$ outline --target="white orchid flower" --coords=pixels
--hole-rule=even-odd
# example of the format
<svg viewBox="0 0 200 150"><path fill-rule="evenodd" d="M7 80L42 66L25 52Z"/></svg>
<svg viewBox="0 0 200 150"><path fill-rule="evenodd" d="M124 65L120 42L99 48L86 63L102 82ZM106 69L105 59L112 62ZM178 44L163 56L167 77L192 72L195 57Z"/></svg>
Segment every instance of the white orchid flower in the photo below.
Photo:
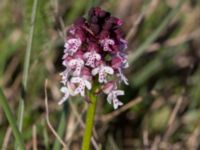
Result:
<svg viewBox="0 0 200 150"><path fill-rule="evenodd" d="M72 55L78 50L81 45L82 44L81 39L77 38L74 38L70 39L66 41L64 46L65 48L64 53L69 54L67 55Z"/></svg>
<svg viewBox="0 0 200 150"><path fill-rule="evenodd" d="M99 83L107 83L106 76L108 74L112 75L114 72L113 68L112 68L108 66L101 65L98 67L93 69L92 71L92 75L95 76L97 74L99 74L99 78L98 79Z"/></svg>
<svg viewBox="0 0 200 150"><path fill-rule="evenodd" d="M103 48L104 51L112 51L112 49L108 46L113 45L115 44L114 40L106 38L106 39L101 40L100 43Z"/></svg>
<svg viewBox="0 0 200 150"><path fill-rule="evenodd" d="M84 66L84 61L82 59L78 58L77 59L73 59L68 62L68 65L71 70L74 69L75 71L74 70L73 75L78 76L80 75L82 67Z"/></svg>
<svg viewBox="0 0 200 150"><path fill-rule="evenodd" d="M107 100L109 104L113 103L114 110L115 109L119 108L117 107L123 105L123 103L117 99L117 95L118 96L124 95L124 91L120 90L114 90L110 92L107 97Z"/></svg>
<svg viewBox="0 0 200 150"><path fill-rule="evenodd" d="M87 52L84 54L84 58L87 59L86 64L84 65L89 66L91 66L93 69L95 66L95 61L97 61L101 60L101 58L100 54L99 54L94 51L90 51L92 52Z"/></svg>
<svg viewBox="0 0 200 150"><path fill-rule="evenodd" d="M71 83L78 84L78 87L74 90L74 94L76 95L80 93L81 96L85 96L85 86L89 91L92 87L91 83L87 80L83 78L79 77L72 77L71 82Z"/></svg>

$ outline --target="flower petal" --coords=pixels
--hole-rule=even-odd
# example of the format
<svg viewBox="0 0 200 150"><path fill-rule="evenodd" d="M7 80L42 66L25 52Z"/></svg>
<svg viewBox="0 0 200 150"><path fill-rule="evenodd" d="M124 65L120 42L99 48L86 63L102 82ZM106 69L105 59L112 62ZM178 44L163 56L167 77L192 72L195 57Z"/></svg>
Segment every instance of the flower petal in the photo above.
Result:
<svg viewBox="0 0 200 150"><path fill-rule="evenodd" d="M71 80L72 83L80 83L81 82L81 78L79 77L72 77Z"/></svg>
<svg viewBox="0 0 200 150"><path fill-rule="evenodd" d="M73 59L69 61L68 64L71 68L72 67L76 65L77 64L77 60L75 59Z"/></svg>
<svg viewBox="0 0 200 150"><path fill-rule="evenodd" d="M86 52L83 57L86 58L90 57L91 56L91 52Z"/></svg>
<svg viewBox="0 0 200 150"><path fill-rule="evenodd" d="M81 96L85 96L85 86L82 81L77 88L76 88L74 93L77 94L79 94L80 92Z"/></svg>
<svg viewBox="0 0 200 150"><path fill-rule="evenodd" d="M114 71L111 67L107 66L104 67L105 72L109 74L113 74L114 72Z"/></svg>
<svg viewBox="0 0 200 150"><path fill-rule="evenodd" d="M95 76L98 72L99 74L100 68L94 68L92 71L92 75Z"/></svg>
<svg viewBox="0 0 200 150"><path fill-rule="evenodd" d="M115 85L114 82L109 82L105 84L104 84L102 89L105 94L109 94L113 89Z"/></svg>
<svg viewBox="0 0 200 150"><path fill-rule="evenodd" d="M104 39L100 41L100 43L103 47L103 50L106 51L112 51L112 49L108 46L110 45L114 45L115 44L114 40L110 39Z"/></svg>
<svg viewBox="0 0 200 150"><path fill-rule="evenodd" d="M67 88L66 87L62 87L60 90L63 94L64 92L64 96L58 103L59 105L63 104L69 97L69 92Z"/></svg>
<svg viewBox="0 0 200 150"><path fill-rule="evenodd" d="M86 80L84 80L85 85L90 91L92 87L92 86L90 82Z"/></svg>
<svg viewBox="0 0 200 150"><path fill-rule="evenodd" d="M64 45L65 49L65 53L69 48L69 43L67 41Z"/></svg>
<svg viewBox="0 0 200 150"><path fill-rule="evenodd" d="M106 82L105 83L107 82L105 75L106 74L102 71L100 71L98 80L99 82L100 83Z"/></svg>
<svg viewBox="0 0 200 150"><path fill-rule="evenodd" d="M123 103L117 99L114 99L113 101L113 105L114 109L115 109L119 108L117 107L123 105Z"/></svg>
<svg viewBox="0 0 200 150"><path fill-rule="evenodd" d="M100 54L96 53L95 56L96 60L101 60L101 58Z"/></svg>
<svg viewBox="0 0 200 150"><path fill-rule="evenodd" d="M67 93L68 91L69 90L65 87L61 87L60 91L63 93Z"/></svg>
<svg viewBox="0 0 200 150"><path fill-rule="evenodd" d="M58 102L58 105L62 105L67 99L65 96Z"/></svg>
<svg viewBox="0 0 200 150"><path fill-rule="evenodd" d="M124 75L121 70L122 69L118 69L119 73L119 76L123 82L127 85L129 84L128 81L128 80Z"/></svg>
<svg viewBox="0 0 200 150"><path fill-rule="evenodd" d="M107 97L107 100L109 104L111 104L113 95L111 94L113 93L109 93Z"/></svg>
<svg viewBox="0 0 200 150"><path fill-rule="evenodd" d="M69 54L72 55L78 50L81 45L82 42L81 41L79 38L74 38L67 40L64 46L65 48L64 52Z"/></svg>
<svg viewBox="0 0 200 150"><path fill-rule="evenodd" d="M81 90L81 92L80 93L83 98L85 95L85 90Z"/></svg>
<svg viewBox="0 0 200 150"><path fill-rule="evenodd" d="M116 90L114 91L116 96L124 95L124 91L120 90Z"/></svg>
<svg viewBox="0 0 200 150"><path fill-rule="evenodd" d="M113 106L115 110L116 109L118 108L118 103L117 102L113 102Z"/></svg>

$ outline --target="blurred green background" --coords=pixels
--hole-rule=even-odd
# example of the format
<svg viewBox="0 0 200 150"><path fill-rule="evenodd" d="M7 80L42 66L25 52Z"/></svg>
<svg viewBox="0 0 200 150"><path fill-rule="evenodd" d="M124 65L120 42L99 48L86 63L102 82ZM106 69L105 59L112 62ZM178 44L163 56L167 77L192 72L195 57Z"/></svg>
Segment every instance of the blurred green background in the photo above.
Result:
<svg viewBox="0 0 200 150"><path fill-rule="evenodd" d="M123 29L126 34L126 39L129 41L128 48L130 67L126 72L130 85L120 87L125 90L126 95L120 98L125 105L114 112L112 105L108 105L104 96L99 96L95 125L95 132L94 136L97 147L93 142L92 149L119 150L148 149L185 150L200 150L200 68L199 64L200 60L200 0L110 0L38 0L36 7L33 7L36 0L0 0L0 85L4 93L14 115L17 117L18 108L20 99L24 99L24 121L22 129L22 133L26 148L35 150L62 149L60 144L49 128L46 122L44 84L46 79L48 79L47 91L48 91L48 104L50 121L52 125L65 142L70 150L80 149L82 139L86 104L79 98L68 101L63 107L56 104L62 96L59 90L60 86L60 78L59 74L64 69L62 66L62 59L65 32L68 26L79 16L83 16L91 6L96 5L101 7L116 16L124 20L124 24ZM15 139L2 107L0 107L0 145L2 150L6 149L11 150L15 148ZM24 64L26 57L26 50L31 49L27 86L24 87ZM35 16L35 22L31 21ZM32 10L36 10L35 15Z"/></svg>

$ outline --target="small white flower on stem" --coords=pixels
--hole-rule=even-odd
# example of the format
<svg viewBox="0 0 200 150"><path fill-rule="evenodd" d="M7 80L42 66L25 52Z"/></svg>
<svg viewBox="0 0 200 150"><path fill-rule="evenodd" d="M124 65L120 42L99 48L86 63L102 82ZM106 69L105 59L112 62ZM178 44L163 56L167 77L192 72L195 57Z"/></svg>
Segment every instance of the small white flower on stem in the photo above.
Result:
<svg viewBox="0 0 200 150"><path fill-rule="evenodd" d="M123 105L123 103L117 99L117 95L118 96L124 95L124 91L120 90L114 90L110 92L107 97L107 100L109 104L113 103L114 110L115 109L119 108L117 107Z"/></svg>
<svg viewBox="0 0 200 150"><path fill-rule="evenodd" d="M128 58L127 54L123 53L119 54L121 53L117 53L117 57L118 57L122 60L122 64L121 67L124 68L128 68L129 67Z"/></svg>
<svg viewBox="0 0 200 150"><path fill-rule="evenodd" d="M95 62L101 60L101 58L100 54L96 53L96 51L90 51L92 52L87 52L84 54L84 58L87 59L86 64L84 65L90 66L94 68L95 66Z"/></svg>
<svg viewBox="0 0 200 150"><path fill-rule="evenodd" d="M122 72L122 70L120 69L118 69L119 73L118 75L123 82L127 85L129 85L128 80Z"/></svg>
<svg viewBox="0 0 200 150"><path fill-rule="evenodd" d="M106 38L106 39L101 40L100 43L103 48L104 51L112 51L112 48L111 50L110 46L115 44L114 40Z"/></svg>
<svg viewBox="0 0 200 150"><path fill-rule="evenodd" d="M128 58L125 58L123 61L123 68L128 68L129 67Z"/></svg>
<svg viewBox="0 0 200 150"><path fill-rule="evenodd" d="M122 47L122 51L123 50L127 49L128 45L127 47L127 41L121 38L120 41L122 44L121 43Z"/></svg>
<svg viewBox="0 0 200 150"><path fill-rule="evenodd" d="M90 90L92 86L90 82L87 80L83 78L79 77L72 77L71 82L71 83L78 84L77 88L74 90L74 94L76 95L80 93L81 96L85 96L85 87L89 90Z"/></svg>
<svg viewBox="0 0 200 150"><path fill-rule="evenodd" d="M73 55L79 48L81 45L82 44L81 39L77 38L73 38L68 40L67 40L64 46L65 48L64 53L65 53L67 54L63 57L67 57L65 56L68 55L68 54L71 55Z"/></svg>
<svg viewBox="0 0 200 150"><path fill-rule="evenodd" d="M98 79L99 83L107 83L106 76L108 74L112 75L114 72L114 71L111 67L107 66L101 65L98 67L93 69L92 71L92 75L95 76L97 74L99 74L99 78Z"/></svg>
<svg viewBox="0 0 200 150"><path fill-rule="evenodd" d="M58 102L59 105L63 104L69 97L70 93L69 95L69 91L67 87L61 87L60 91L63 93L64 93L64 95L62 99Z"/></svg>
<svg viewBox="0 0 200 150"><path fill-rule="evenodd" d="M64 95L62 99L58 102L59 105L63 104L70 96L74 96L77 94L74 93L75 85L69 82L67 82L66 86L61 87L60 91L63 93L64 93Z"/></svg>
<svg viewBox="0 0 200 150"><path fill-rule="evenodd" d="M66 69L64 72L60 73L61 79L61 84L62 82L65 86L66 84L67 83L70 70Z"/></svg>
<svg viewBox="0 0 200 150"><path fill-rule="evenodd" d="M73 75L78 76L80 75L82 67L84 66L84 61L82 59L78 58L77 59L73 59L68 62L68 64L69 68L74 69Z"/></svg>

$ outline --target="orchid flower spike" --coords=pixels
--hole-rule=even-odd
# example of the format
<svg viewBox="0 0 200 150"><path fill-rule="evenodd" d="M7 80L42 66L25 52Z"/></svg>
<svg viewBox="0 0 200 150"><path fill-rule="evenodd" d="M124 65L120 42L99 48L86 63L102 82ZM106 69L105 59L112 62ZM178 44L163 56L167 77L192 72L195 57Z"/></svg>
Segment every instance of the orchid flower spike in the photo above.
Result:
<svg viewBox="0 0 200 150"><path fill-rule="evenodd" d="M98 7L94 7L89 10L88 19L81 17L77 19L71 27L67 30L67 34L64 46L63 63L62 63L65 69L61 74L61 80L62 86L61 91L64 95L62 99L58 102L61 104L67 100L70 97L77 95L79 95L83 97L86 96L86 91L90 91L92 89L93 85L98 83L100 89L107 95L107 99L108 103L112 104L115 109L124 104L118 100L118 96L124 95L124 91L118 89L117 87L121 82L117 81L122 81L126 84L128 84L128 80L123 73L124 69L128 67L127 55L126 51L127 47L127 42L124 38L124 35L121 29L123 22L122 20L110 15L110 13L105 11ZM97 78L99 80L94 80Z"/></svg>

